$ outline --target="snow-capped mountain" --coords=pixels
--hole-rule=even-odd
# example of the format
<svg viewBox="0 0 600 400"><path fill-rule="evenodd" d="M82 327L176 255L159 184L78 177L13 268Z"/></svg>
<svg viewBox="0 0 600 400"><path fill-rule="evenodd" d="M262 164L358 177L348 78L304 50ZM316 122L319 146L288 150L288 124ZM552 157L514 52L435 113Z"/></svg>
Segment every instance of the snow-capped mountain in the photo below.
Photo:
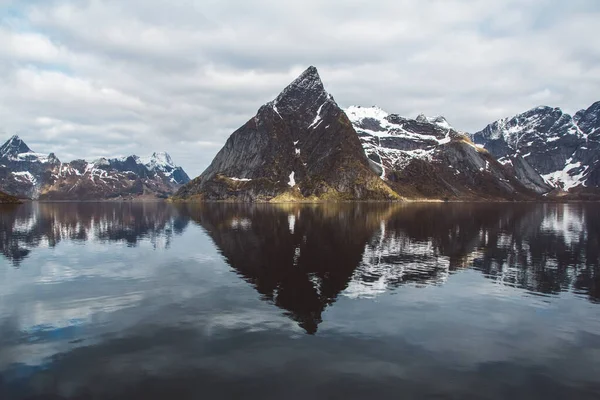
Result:
<svg viewBox="0 0 600 400"><path fill-rule="evenodd" d="M141 195L167 197L184 184L189 182L189 178L183 169L175 164L167 153L155 153L150 157L143 159L134 155L125 157L107 159L103 158L90 162L83 160L75 160L64 164L52 153L47 156L34 152L17 136L12 136L0 149L0 188L9 193L17 196L38 199L82 200L137 197Z"/></svg>
<svg viewBox="0 0 600 400"><path fill-rule="evenodd" d="M496 198L513 199L533 196L537 193L543 193L552 189L533 171L528 171L532 185L525 185L516 180L514 171L507 170L486 151L472 143L466 134L454 129L443 116L431 117L420 115L415 119L406 118L395 114L390 114L377 107L352 106L345 111L356 130L373 169L400 194L407 197L436 198Z"/></svg>
<svg viewBox="0 0 600 400"><path fill-rule="evenodd" d="M60 160L52 153L48 155L33 152L16 134L0 147L0 188L9 194L21 197L33 198L37 196L45 181L51 181L53 172L60 164Z"/></svg>
<svg viewBox="0 0 600 400"><path fill-rule="evenodd" d="M521 114L494 122L472 136L474 142L484 147L503 164L513 164L517 161L529 165L539 173L549 185L567 191L573 189L600 186L600 119L600 101L586 110L581 110L573 117L560 109L543 106L532 109Z"/></svg>
<svg viewBox="0 0 600 400"><path fill-rule="evenodd" d="M231 135L224 146L201 176L179 190L175 197L183 199L257 201L317 199L321 200L334 199L360 200L371 199L394 199L399 197L389 187L372 172L357 135L345 114L324 87L316 68L310 67L282 91L276 99L262 106L256 115Z"/></svg>

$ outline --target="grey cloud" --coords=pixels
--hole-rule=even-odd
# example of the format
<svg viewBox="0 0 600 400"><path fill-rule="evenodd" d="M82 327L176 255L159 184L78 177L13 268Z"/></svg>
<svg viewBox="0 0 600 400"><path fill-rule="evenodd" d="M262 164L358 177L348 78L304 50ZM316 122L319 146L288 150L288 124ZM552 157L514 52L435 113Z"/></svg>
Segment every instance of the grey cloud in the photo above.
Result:
<svg viewBox="0 0 600 400"><path fill-rule="evenodd" d="M468 131L479 130L489 122L544 103L574 112L600 99L600 42L594 40L600 5L596 0L559 1L555 0L405 0L373 2L361 0L244 1L88 0L64 0L17 2L0 0L7 12L0 11L0 131L17 132L38 151L54 151L62 159L136 153L141 155L164 149L193 176L200 173L232 131L239 127L308 65L317 65L327 88L342 106L377 104L388 111L414 117L419 113L444 114L455 127Z"/></svg>

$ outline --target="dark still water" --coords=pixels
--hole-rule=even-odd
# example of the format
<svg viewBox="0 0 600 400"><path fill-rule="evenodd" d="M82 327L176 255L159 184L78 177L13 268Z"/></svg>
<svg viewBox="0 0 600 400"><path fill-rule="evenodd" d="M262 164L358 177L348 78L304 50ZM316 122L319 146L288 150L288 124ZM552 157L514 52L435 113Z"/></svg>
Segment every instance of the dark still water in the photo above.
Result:
<svg viewBox="0 0 600 400"><path fill-rule="evenodd" d="M437 398L470 399L600 399L600 206L596 204L446 204L303 206L236 205L218 204L179 206L160 203L61 203L0 207L0 399L193 399L216 398L273 399Z"/></svg>

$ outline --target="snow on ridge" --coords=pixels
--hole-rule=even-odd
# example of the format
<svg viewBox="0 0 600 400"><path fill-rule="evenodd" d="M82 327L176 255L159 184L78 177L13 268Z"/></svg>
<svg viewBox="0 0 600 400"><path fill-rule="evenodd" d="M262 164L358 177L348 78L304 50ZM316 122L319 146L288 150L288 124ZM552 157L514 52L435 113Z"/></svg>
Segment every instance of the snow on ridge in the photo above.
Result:
<svg viewBox="0 0 600 400"><path fill-rule="evenodd" d="M156 170L157 169L164 172L168 172L170 170L178 168L176 164L173 161L170 155L166 152L154 152L150 157L140 157L136 155L120 156L111 158L101 157L90 161L86 161L89 165L93 165L90 168L101 166L109 166L114 162L126 162L128 158L133 158L138 165L142 165L150 171Z"/></svg>
<svg viewBox="0 0 600 400"><path fill-rule="evenodd" d="M427 118L430 123L434 124L446 129L454 129L443 116L437 116L433 117L429 117Z"/></svg>
<svg viewBox="0 0 600 400"><path fill-rule="evenodd" d="M290 176L289 174L289 179L288 184L290 187L294 187L296 185L295 176L295 172L291 172Z"/></svg>
<svg viewBox="0 0 600 400"><path fill-rule="evenodd" d="M9 156L8 159L12 161L24 161L44 163L48 163L50 158L49 155L47 155L40 153L36 153L32 151L31 151L24 153L20 153L13 157L14 156Z"/></svg>
<svg viewBox="0 0 600 400"><path fill-rule="evenodd" d="M139 160L147 167L149 166L156 167L162 167L177 168L176 164L173 161L171 157L168 153L164 152L154 152L150 158L144 158Z"/></svg>
<svg viewBox="0 0 600 400"><path fill-rule="evenodd" d="M353 106L349 106L345 111L347 115L352 122L359 122L366 118L369 118L377 120L386 120L384 119L390 115L378 106L369 107Z"/></svg>
<svg viewBox="0 0 600 400"><path fill-rule="evenodd" d="M377 106L368 107L356 106L351 106L344 110L353 124L360 124L365 119L370 119L378 121L381 127L389 130L399 126L389 122L388 118L390 114ZM421 113L416 119L405 117L401 117L401 118L411 122L412 120L423 123L428 123L444 129L448 129L455 130L448 122L444 116L438 116L428 117Z"/></svg>

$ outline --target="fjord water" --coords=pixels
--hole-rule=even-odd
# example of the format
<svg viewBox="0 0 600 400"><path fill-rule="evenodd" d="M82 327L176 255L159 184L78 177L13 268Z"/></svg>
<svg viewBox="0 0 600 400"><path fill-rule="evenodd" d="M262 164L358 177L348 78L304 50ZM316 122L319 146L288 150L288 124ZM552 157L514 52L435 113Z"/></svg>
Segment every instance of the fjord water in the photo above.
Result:
<svg viewBox="0 0 600 400"><path fill-rule="evenodd" d="M600 395L600 208L597 204L410 204L277 205L128 203L35 203L0 208L0 399L142 399L257 398L263 399L374 398L593 399Z"/></svg>

